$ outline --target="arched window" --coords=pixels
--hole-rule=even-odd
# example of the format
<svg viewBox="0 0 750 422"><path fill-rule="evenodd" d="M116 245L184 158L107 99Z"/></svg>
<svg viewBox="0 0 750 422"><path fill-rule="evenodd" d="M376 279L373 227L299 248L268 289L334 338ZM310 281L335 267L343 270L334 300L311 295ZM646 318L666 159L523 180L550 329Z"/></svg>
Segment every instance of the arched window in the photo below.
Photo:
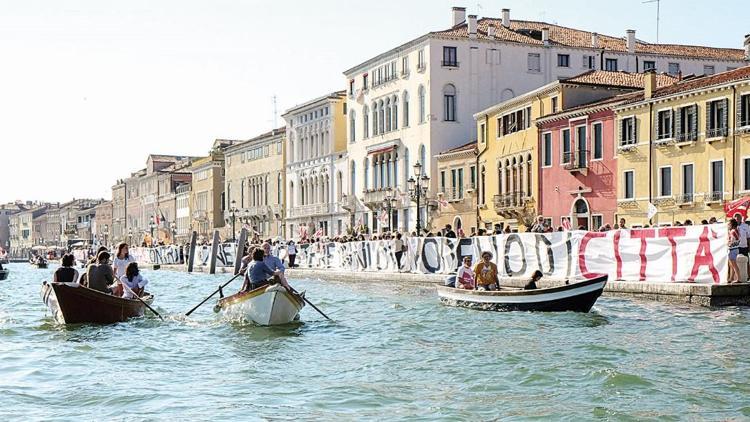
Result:
<svg viewBox="0 0 750 422"><path fill-rule="evenodd" d="M532 161L530 153L527 157L526 164L527 178L526 195L529 197L533 196L532 195Z"/></svg>
<svg viewBox="0 0 750 422"><path fill-rule="evenodd" d="M336 195L337 201L341 201L343 192L343 176L340 170L337 173L337 178Z"/></svg>
<svg viewBox="0 0 750 422"><path fill-rule="evenodd" d="M575 202L574 207L576 215L577 214L587 214L588 212L588 206L584 200L583 199L579 199Z"/></svg>
<svg viewBox="0 0 750 422"><path fill-rule="evenodd" d="M378 110L378 106L376 102L375 101L372 105L372 114L373 128L373 132L372 130L373 135L377 135L380 133L379 130Z"/></svg>
<svg viewBox="0 0 750 422"><path fill-rule="evenodd" d="M413 171L410 167L409 152L408 148L405 148L404 153L404 170L403 172L404 176L403 185L401 186L408 187L408 180Z"/></svg>
<svg viewBox="0 0 750 422"><path fill-rule="evenodd" d="M394 95L392 99L392 129L397 131L398 127L398 97Z"/></svg>
<svg viewBox="0 0 750 422"><path fill-rule="evenodd" d="M422 168L422 175L426 175L426 164L427 166L426 157L426 149L424 145L420 145L419 150L420 164L421 162Z"/></svg>
<svg viewBox="0 0 750 422"><path fill-rule="evenodd" d="M351 161L350 164L350 190L349 188L350 195L355 195L356 183L356 166L354 161Z"/></svg>
<svg viewBox="0 0 750 422"><path fill-rule="evenodd" d="M320 147L321 155L326 155L329 153L328 148L327 137L328 139L328 132L324 132L319 136L320 140Z"/></svg>
<svg viewBox="0 0 750 422"><path fill-rule="evenodd" d="M379 128L378 130L381 134L385 132L385 123L384 104L382 100L380 100L378 105L379 123Z"/></svg>
<svg viewBox="0 0 750 422"><path fill-rule="evenodd" d="M456 90L455 86L451 84L447 84L443 89L444 107L444 121L456 121Z"/></svg>
<svg viewBox="0 0 750 422"><path fill-rule="evenodd" d="M364 173L364 189L367 190L370 188L369 183L369 159L365 157L363 165Z"/></svg>
<svg viewBox="0 0 750 422"><path fill-rule="evenodd" d="M392 118L391 111L391 103L390 99L386 99L385 102L385 111L384 109L385 117L385 131L387 132L392 130L391 123Z"/></svg>
<svg viewBox="0 0 750 422"><path fill-rule="evenodd" d="M403 117L403 122L402 126L404 127L408 127L409 125L409 96L408 91L404 91L403 96L403 105L402 109Z"/></svg>
<svg viewBox="0 0 750 422"><path fill-rule="evenodd" d="M363 139L365 139L369 137L369 110L367 106L366 105L363 109Z"/></svg>
<svg viewBox="0 0 750 422"><path fill-rule="evenodd" d="M425 95L426 95L424 87L420 85L418 91L418 96L419 118L419 123L424 123L426 120L426 100Z"/></svg>
<svg viewBox="0 0 750 422"><path fill-rule="evenodd" d="M263 205L267 205L269 204L268 193L269 182L269 178L266 174L265 179L265 186L260 188L264 189L263 190L264 195L263 200L264 201Z"/></svg>
<svg viewBox="0 0 750 422"><path fill-rule="evenodd" d="M290 164L294 162L294 146L293 135L290 135L288 150L289 151L288 158L288 163L290 163Z"/></svg>
<svg viewBox="0 0 750 422"><path fill-rule="evenodd" d="M352 143L356 141L356 119L355 112L352 110L349 111L350 115L350 143Z"/></svg>
<svg viewBox="0 0 750 422"><path fill-rule="evenodd" d="M306 192L307 187L304 179L302 179L300 183L300 205L306 205Z"/></svg>

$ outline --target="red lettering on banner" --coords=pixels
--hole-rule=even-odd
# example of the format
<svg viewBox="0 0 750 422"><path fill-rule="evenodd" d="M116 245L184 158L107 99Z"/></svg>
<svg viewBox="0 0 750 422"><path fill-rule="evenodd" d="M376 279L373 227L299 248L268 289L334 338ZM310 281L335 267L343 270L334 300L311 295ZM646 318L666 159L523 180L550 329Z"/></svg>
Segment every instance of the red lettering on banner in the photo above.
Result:
<svg viewBox="0 0 750 422"><path fill-rule="evenodd" d="M622 280L622 258L620 254L619 247L620 240L621 234L621 230L617 230L614 235L614 240L613 238L614 246L614 253L616 264L616 272L617 280Z"/></svg>
<svg viewBox="0 0 750 422"><path fill-rule="evenodd" d="M699 244L695 256L694 264L689 279L690 282L694 282L701 266L707 266L713 278L715 285L721 281L717 270L714 264L714 259L711 250L709 236L709 227L704 227L699 239ZM716 232L710 231L711 235L715 238L717 238Z"/></svg>
<svg viewBox="0 0 750 422"><path fill-rule="evenodd" d="M671 246L672 272L671 281L675 282L676 278L677 268L677 263L676 244L675 237L682 237L686 235L686 229L683 227L672 227L670 228L663 228L659 229L658 233L660 238L667 238Z"/></svg>
<svg viewBox="0 0 750 422"><path fill-rule="evenodd" d="M639 252L640 264L640 277L639 281L645 281L646 277L646 272L647 260L646 253L647 239L655 237L655 229L641 229L637 230L630 230L630 238L641 238L641 244Z"/></svg>
<svg viewBox="0 0 750 422"><path fill-rule="evenodd" d="M579 267L581 271L582 276L587 279L592 279L606 274L589 273L587 267L585 254L588 243L591 239L605 237L607 233L599 232L587 232L582 238L580 242L578 259L579 263Z"/></svg>

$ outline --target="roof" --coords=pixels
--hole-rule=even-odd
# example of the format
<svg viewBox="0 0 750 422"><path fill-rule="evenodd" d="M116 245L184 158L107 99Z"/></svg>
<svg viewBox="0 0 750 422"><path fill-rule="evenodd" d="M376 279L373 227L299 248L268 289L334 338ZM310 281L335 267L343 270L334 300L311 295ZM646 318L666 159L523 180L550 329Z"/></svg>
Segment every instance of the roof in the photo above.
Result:
<svg viewBox="0 0 750 422"><path fill-rule="evenodd" d="M439 153L438 156L448 155L449 154L467 151L473 151L471 150L477 151L477 143L476 141L472 141L463 145L453 148L447 150Z"/></svg>
<svg viewBox="0 0 750 422"><path fill-rule="evenodd" d="M583 104L565 109L556 113L550 114L536 119L537 125L542 125L554 121L558 121L592 113L613 108L619 105L627 102L635 98L643 98L643 91L636 91L623 94Z"/></svg>
<svg viewBox="0 0 750 422"><path fill-rule="evenodd" d="M646 74L642 73L634 73L619 71L592 70L573 77L561 80L562 82L569 83L597 85L602 85L627 88L644 88L645 82ZM656 74L656 79L657 87L661 87L672 84L678 81L677 78L664 73Z"/></svg>
<svg viewBox="0 0 750 422"><path fill-rule="evenodd" d="M734 70L723 72L708 76L704 76L680 81L667 86L661 87L654 91L651 98L661 98L680 93L703 89L714 86L718 86L743 80L750 80L750 66L745 66ZM644 100L642 91L639 97L631 99L625 103L627 104L637 103Z"/></svg>
<svg viewBox="0 0 750 422"><path fill-rule="evenodd" d="M282 116L288 115L294 112L323 100L328 99L341 99L346 97L346 90L339 90L328 94L324 95L294 106L285 111Z"/></svg>
<svg viewBox="0 0 750 422"><path fill-rule="evenodd" d="M256 141L260 141L274 136L285 135L286 133L286 128L287 127L283 126L261 134L247 140L239 142L227 147L226 150L228 152L235 152L246 146L251 143Z"/></svg>
<svg viewBox="0 0 750 422"><path fill-rule="evenodd" d="M578 48L592 48L592 32L562 26L538 21L512 20L507 28L502 25L502 20L495 18L482 18L478 20L476 39L495 40L533 45L545 45L541 40L541 29L549 28L549 41L551 45L564 46ZM636 40L635 53L713 59L725 61L744 61L744 50L740 49L671 44L654 44ZM616 37L602 34L598 34L598 48L613 52L627 53L626 37ZM468 24L465 22L446 30L433 32L429 34L446 37L463 38L468 38ZM491 26L495 27L495 33L493 37L489 37L487 29Z"/></svg>

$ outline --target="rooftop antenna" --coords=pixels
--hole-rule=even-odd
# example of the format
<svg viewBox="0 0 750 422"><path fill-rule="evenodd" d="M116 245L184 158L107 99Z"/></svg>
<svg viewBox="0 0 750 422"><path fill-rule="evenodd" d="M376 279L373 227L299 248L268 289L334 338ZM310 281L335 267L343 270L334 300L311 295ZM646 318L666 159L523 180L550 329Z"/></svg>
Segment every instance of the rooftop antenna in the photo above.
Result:
<svg viewBox="0 0 750 422"><path fill-rule="evenodd" d="M646 0L646 1L641 2L645 4L648 3L656 3L657 7L656 8L656 42L659 43L659 34L660 12L660 1L662 0Z"/></svg>

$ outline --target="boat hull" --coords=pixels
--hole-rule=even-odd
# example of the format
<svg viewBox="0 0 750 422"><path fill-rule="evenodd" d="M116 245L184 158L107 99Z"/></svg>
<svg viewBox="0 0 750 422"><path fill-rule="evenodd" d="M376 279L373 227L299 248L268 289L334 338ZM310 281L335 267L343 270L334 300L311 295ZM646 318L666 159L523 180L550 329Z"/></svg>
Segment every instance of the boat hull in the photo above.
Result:
<svg viewBox="0 0 750 422"><path fill-rule="evenodd" d="M607 276L601 277L581 282L553 288L529 290L473 291L442 286L438 286L438 294L442 303L449 306L462 307L481 310L497 311L569 312L589 312L603 291L607 281Z"/></svg>
<svg viewBox="0 0 750 422"><path fill-rule="evenodd" d="M8 278L10 272L11 271L6 269L4 270L0 270L0 281L5 280Z"/></svg>
<svg viewBox="0 0 750 422"><path fill-rule="evenodd" d="M39 263L41 264L31 264L33 265L39 269L44 269L48 268L48 264L44 263Z"/></svg>
<svg viewBox="0 0 750 422"><path fill-rule="evenodd" d="M264 326L288 324L298 318L298 314L304 306L304 301L286 290L283 286L277 284L265 286L248 292L243 292L220 299L215 308L216 312L220 312L231 319L243 319Z"/></svg>
<svg viewBox="0 0 750 422"><path fill-rule="evenodd" d="M125 299L107 294L88 288L77 283L50 283L44 282L41 291L42 300L48 308L57 322L65 324L84 323L92 323L107 324L125 321L130 318L144 316L145 305L137 299ZM143 298L150 303L154 298L150 295Z"/></svg>

